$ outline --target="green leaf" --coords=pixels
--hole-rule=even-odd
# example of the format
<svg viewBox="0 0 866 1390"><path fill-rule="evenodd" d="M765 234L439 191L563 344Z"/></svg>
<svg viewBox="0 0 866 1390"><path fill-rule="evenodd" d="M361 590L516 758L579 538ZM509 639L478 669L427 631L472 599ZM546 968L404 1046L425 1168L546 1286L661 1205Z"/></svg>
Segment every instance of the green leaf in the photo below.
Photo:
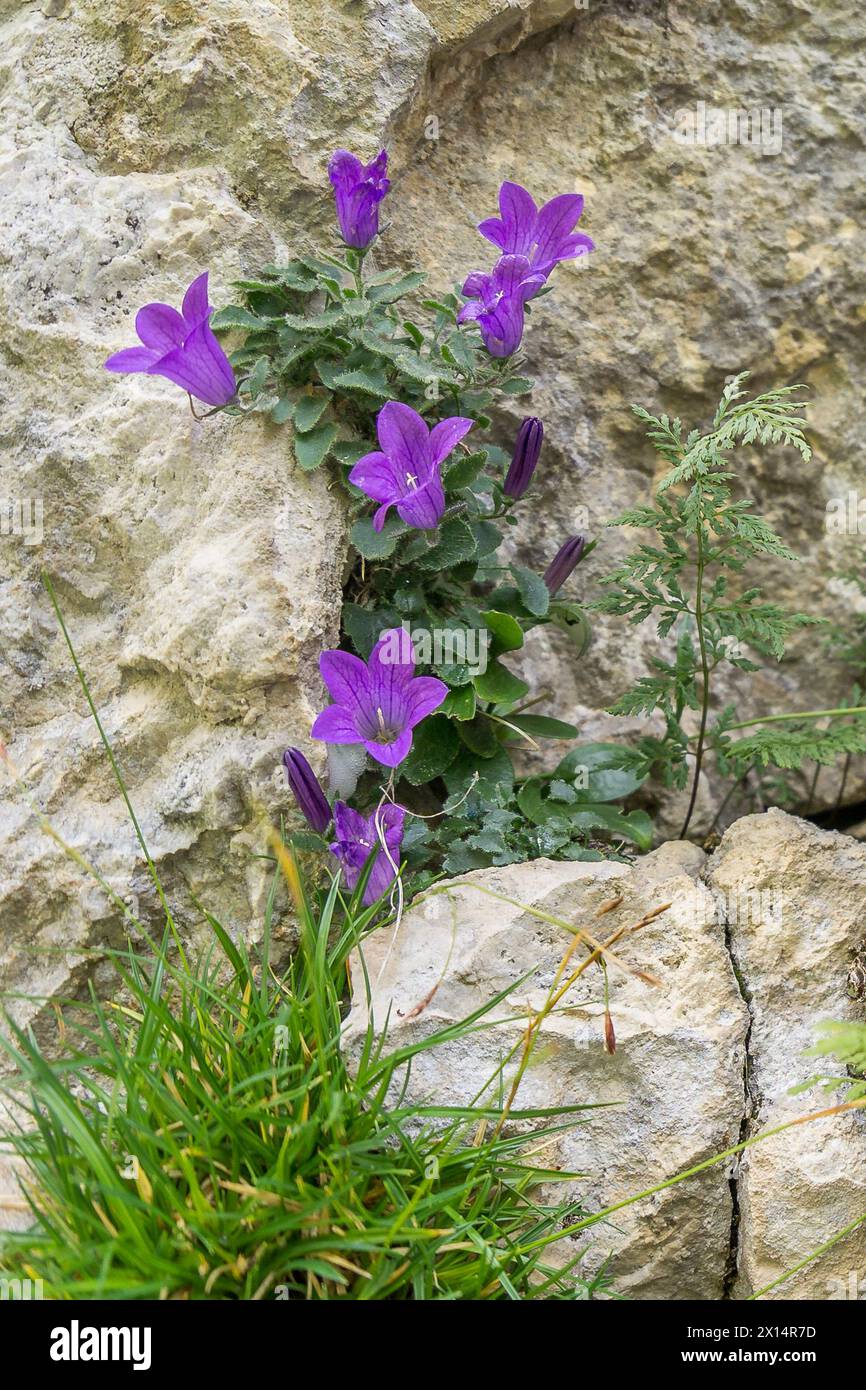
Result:
<svg viewBox="0 0 866 1390"><path fill-rule="evenodd" d="M239 387L240 393L248 394L253 401L261 393L270 376L271 370L270 359L265 356L260 356L248 376L242 381Z"/></svg>
<svg viewBox="0 0 866 1390"><path fill-rule="evenodd" d="M572 783L579 778L578 794L583 801L600 802L622 800L640 787L648 775L644 760L636 750L612 743L595 743L572 749L557 766L555 776Z"/></svg>
<svg viewBox="0 0 866 1390"><path fill-rule="evenodd" d="M231 305L217 311L212 317L210 323L211 328L216 331L225 330L266 331L272 327L274 321L262 318L241 306Z"/></svg>
<svg viewBox="0 0 866 1390"><path fill-rule="evenodd" d="M470 750L464 748L447 771L444 778L449 794L446 810L450 809L466 791L477 773L475 788L480 798L494 799L499 789L509 792L514 783L514 768L504 747L492 758L479 760Z"/></svg>
<svg viewBox="0 0 866 1390"><path fill-rule="evenodd" d="M527 610L534 615L541 617L547 614L550 603L550 593L543 579L532 571L522 566L511 564L510 568L519 590L521 598Z"/></svg>
<svg viewBox="0 0 866 1390"><path fill-rule="evenodd" d="M495 729L490 719L481 714L477 714L471 721L462 723L458 732L462 741L472 752L485 759L492 757L498 752L501 745L496 736Z"/></svg>
<svg viewBox="0 0 866 1390"><path fill-rule="evenodd" d="M523 395L529 393L533 388L534 383L531 379L519 376L513 376L497 384L500 391L507 395Z"/></svg>
<svg viewBox="0 0 866 1390"><path fill-rule="evenodd" d="M462 561L475 557L475 541L469 526L462 518L455 517L441 525L437 534L437 543L415 561L419 569L426 570L439 570L446 571Z"/></svg>
<svg viewBox="0 0 866 1390"><path fill-rule="evenodd" d="M393 394L393 388L389 385L383 372L370 369L356 369L335 373L332 378L331 385L336 389L356 391L384 400L390 399Z"/></svg>
<svg viewBox="0 0 866 1390"><path fill-rule="evenodd" d="M294 412L295 404L292 398L284 395L280 397L276 404L271 411L271 418L275 424L282 424L291 419Z"/></svg>
<svg viewBox="0 0 866 1390"><path fill-rule="evenodd" d="M597 803L595 804L582 804L572 809L569 817L575 827L584 831L595 829L605 829L614 835L629 839L645 852L651 848L653 836L653 827L649 816L643 811L633 811L627 815L609 805Z"/></svg>
<svg viewBox="0 0 866 1390"><path fill-rule="evenodd" d="M304 395L297 401L294 412L293 421L296 430L303 433L309 432L317 423L328 406L330 399L329 395Z"/></svg>
<svg viewBox="0 0 866 1390"><path fill-rule="evenodd" d="M394 283L378 284L368 283L367 290L367 295L370 300L379 304L388 304L393 303L421 286L427 277L421 272L412 272L404 275Z"/></svg>
<svg viewBox="0 0 866 1390"><path fill-rule="evenodd" d="M576 726L560 720L538 715L508 715L509 722L531 736L535 737L559 739L576 737L579 731Z"/></svg>
<svg viewBox="0 0 866 1390"><path fill-rule="evenodd" d="M399 769L399 775L416 786L425 784L440 776L451 766L458 754L460 745L456 730L448 718L435 714L422 721L414 730L412 749Z"/></svg>
<svg viewBox="0 0 866 1390"><path fill-rule="evenodd" d="M298 434L293 441L294 453L300 467L305 471L311 471L320 466L327 455L338 434L338 426L333 423L328 423L303 434Z"/></svg>
<svg viewBox="0 0 866 1390"><path fill-rule="evenodd" d="M524 642L524 633L519 621L509 614L491 609L482 612L480 616L491 634L491 640L489 646L490 654L495 658L505 653L522 649Z"/></svg>
<svg viewBox="0 0 866 1390"><path fill-rule="evenodd" d="M396 615L392 615L387 609L383 610L358 605L351 602L344 602L342 613L342 626L359 655L366 661L382 631L396 625Z"/></svg>
<svg viewBox="0 0 866 1390"><path fill-rule="evenodd" d="M473 684L479 698L497 705L508 705L521 698L527 693L529 688L527 684L496 661L492 661L484 673L473 677Z"/></svg>
<svg viewBox="0 0 866 1390"><path fill-rule="evenodd" d="M443 471L443 481L446 491L456 491L470 485L478 476L484 466L487 456L485 450L468 454L459 454L453 462Z"/></svg>
<svg viewBox="0 0 866 1390"><path fill-rule="evenodd" d="M551 604L549 615L554 624L566 633L577 648L575 655L579 657L585 653L591 643L591 626L583 609L578 604L558 601Z"/></svg>
<svg viewBox="0 0 866 1390"><path fill-rule="evenodd" d="M381 532L376 532L373 527L372 517L363 517L357 520L352 527L350 534L351 543L361 556L369 560L385 559L393 553L400 538L409 530L399 518L392 513L386 519Z"/></svg>
<svg viewBox="0 0 866 1390"><path fill-rule="evenodd" d="M441 713L453 719L460 721L472 720L475 716L476 704L476 697L474 689L471 685L467 685L450 690L441 708Z"/></svg>
<svg viewBox="0 0 866 1390"><path fill-rule="evenodd" d="M479 558L495 552L502 540L502 532L492 521L485 519L478 519L470 523L473 534L476 540L477 552Z"/></svg>

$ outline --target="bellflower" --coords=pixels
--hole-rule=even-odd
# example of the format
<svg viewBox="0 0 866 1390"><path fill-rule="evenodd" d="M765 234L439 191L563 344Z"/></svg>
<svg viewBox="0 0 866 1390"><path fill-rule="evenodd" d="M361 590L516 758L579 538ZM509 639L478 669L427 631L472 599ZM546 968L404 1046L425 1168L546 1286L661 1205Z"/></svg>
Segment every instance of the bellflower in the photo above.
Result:
<svg viewBox="0 0 866 1390"><path fill-rule="evenodd" d="M311 828L321 834L326 830L332 819L331 809L323 791L308 761L298 749L292 748L284 752L283 759L289 785L301 811Z"/></svg>
<svg viewBox="0 0 866 1390"><path fill-rule="evenodd" d="M462 417L451 417L430 428L419 414L406 404L390 401L382 408L377 418L377 432L380 449L361 458L348 475L349 481L381 504L373 516L374 529L381 532L388 511L393 504L404 523L419 529L431 529L437 526L445 510L445 498L440 474L443 461L473 425L473 420Z"/></svg>
<svg viewBox="0 0 866 1390"><path fill-rule="evenodd" d="M363 904L368 907L378 900L388 889L396 876L394 867L382 848L376 825L377 815L391 860L398 866L406 812L404 808L388 803L367 818L338 800L334 809L334 816L336 840L329 848L341 865L344 880L349 892L353 890L374 847L378 844L380 849L374 860L363 897Z"/></svg>
<svg viewBox="0 0 866 1390"><path fill-rule="evenodd" d="M325 651L320 658L320 672L334 702L317 717L312 728L312 737L334 744L362 744L377 761L388 767L397 767L412 749L412 729L443 703L449 688L436 677L414 677L415 654L410 635L404 628L397 628L382 634L366 663L353 654L338 650Z"/></svg>
<svg viewBox="0 0 866 1390"><path fill-rule="evenodd" d="M594 249L594 244L588 236L573 230L582 215L584 200L580 194L564 194L553 198L539 210L529 192L518 183L502 182L499 192L500 217L489 218L479 224L478 231L507 255L518 255L528 258L532 272L546 277L559 261L583 255Z"/></svg>
<svg viewBox="0 0 866 1390"><path fill-rule="evenodd" d="M555 595L574 570L582 558L586 543L585 537L578 535L568 539L560 548L542 577L552 597Z"/></svg>
<svg viewBox="0 0 866 1390"><path fill-rule="evenodd" d="M387 177L387 152L383 149L370 164L365 166L356 156L343 149L337 149L328 162L328 174L334 189L337 214L343 240L348 246L362 250L378 235L378 205L385 197L391 185Z"/></svg>
<svg viewBox="0 0 866 1390"><path fill-rule="evenodd" d="M509 254L501 257L490 275L480 272L472 272L463 284L463 294L477 303L467 303L460 310L457 317L460 323L470 320L478 323L487 350L493 357L506 357L515 352L522 338L524 326L524 304L543 287L545 280L542 274L533 272L526 256Z"/></svg>
<svg viewBox="0 0 866 1390"><path fill-rule="evenodd" d="M209 325L212 308L208 302L208 273L204 272L187 288L180 312L165 303L151 303L139 310L135 322L136 331L143 345L119 351L108 358L104 364L107 370L117 372L141 372L166 378L209 406L226 405L236 397L236 385L233 369Z"/></svg>
<svg viewBox="0 0 866 1390"><path fill-rule="evenodd" d="M511 463L508 470L503 487L504 494L508 497L517 500L523 497L528 488L538 462L544 433L542 422L534 417L527 417L521 424L516 439Z"/></svg>

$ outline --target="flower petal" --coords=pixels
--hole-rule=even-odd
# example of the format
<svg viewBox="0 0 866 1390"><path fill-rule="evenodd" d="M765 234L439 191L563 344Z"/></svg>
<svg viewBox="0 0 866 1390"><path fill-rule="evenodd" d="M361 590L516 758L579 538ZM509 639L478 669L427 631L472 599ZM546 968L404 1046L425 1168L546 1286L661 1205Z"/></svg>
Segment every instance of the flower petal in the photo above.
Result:
<svg viewBox="0 0 866 1390"><path fill-rule="evenodd" d="M209 315L211 311L208 299L208 271L199 276L191 283L184 296L182 307L182 314L189 327L194 327Z"/></svg>
<svg viewBox="0 0 866 1390"><path fill-rule="evenodd" d="M564 240L560 245L558 260L567 259L589 253L595 249L595 244L588 235L581 233L575 233Z"/></svg>
<svg viewBox="0 0 866 1390"><path fill-rule="evenodd" d="M494 293L492 281L492 277L487 273L479 271L473 271L466 277L461 292L468 297L487 299Z"/></svg>
<svg viewBox="0 0 866 1390"><path fill-rule="evenodd" d="M506 235L506 230L501 219L497 217L490 217L477 225L478 232L486 239L503 250L505 249Z"/></svg>
<svg viewBox="0 0 866 1390"><path fill-rule="evenodd" d="M330 743L346 744L359 742L359 734L348 711L338 705L330 705L318 715L311 729L311 737Z"/></svg>
<svg viewBox="0 0 866 1390"><path fill-rule="evenodd" d="M386 502L376 510L373 516L373 527L375 532L380 533L383 529L388 512L393 504L392 502Z"/></svg>
<svg viewBox="0 0 866 1390"><path fill-rule="evenodd" d="M322 678L333 700L352 714L369 708L368 687L368 667L360 658L350 653L339 650L327 650L319 657L319 666Z"/></svg>
<svg viewBox="0 0 866 1390"><path fill-rule="evenodd" d="M410 681L414 678L415 652L411 637L406 628L398 627L383 632L371 652L367 668L372 708L381 707L387 721L393 706L392 690L400 691L400 709L402 713L402 695Z"/></svg>
<svg viewBox="0 0 866 1390"><path fill-rule="evenodd" d="M434 464L441 463L451 452L456 445L473 427L474 420L464 417L450 417L435 425L430 433L430 445Z"/></svg>
<svg viewBox="0 0 866 1390"><path fill-rule="evenodd" d="M207 322L203 321L189 333L182 346L175 348L161 358L149 369L152 374L164 376L210 406L226 405L236 395L236 385L232 367Z"/></svg>
<svg viewBox="0 0 866 1390"><path fill-rule="evenodd" d="M348 476L348 481L363 491L372 499L381 502L392 502L401 496L406 490L405 475L387 454L380 452L373 452L356 461Z"/></svg>
<svg viewBox="0 0 866 1390"><path fill-rule="evenodd" d="M500 258L493 271L493 278L496 290L503 293L509 294L530 274L530 263L526 256L509 254Z"/></svg>
<svg viewBox="0 0 866 1390"><path fill-rule="evenodd" d="M136 315L135 326L139 338L147 347L158 350L163 353L181 345L189 330L189 326L178 311L169 305L161 303L152 303L141 308Z"/></svg>
<svg viewBox="0 0 866 1390"><path fill-rule="evenodd" d="M147 372L155 361L159 360L161 354L155 349L144 347L135 347L122 350L110 356L103 365L107 370L115 372Z"/></svg>
<svg viewBox="0 0 866 1390"><path fill-rule="evenodd" d="M344 149L337 149L330 157L327 168L330 181L336 187L351 187L360 182L364 176L365 170L360 160L350 152Z"/></svg>
<svg viewBox="0 0 866 1390"><path fill-rule="evenodd" d="M417 677L412 681L406 694L406 708L409 727L413 727L442 704L448 693L448 686L436 677Z"/></svg>
<svg viewBox="0 0 866 1390"><path fill-rule="evenodd" d="M395 767L405 759L411 749L412 743L412 730L406 729L398 736L395 741L389 744L381 744L364 739L364 746L371 755L384 766Z"/></svg>
<svg viewBox="0 0 866 1390"><path fill-rule="evenodd" d="M535 238L536 243L532 259L535 264L544 264L559 259L558 251L579 220L584 206L583 196L579 194L564 194L553 198L545 205L538 214Z"/></svg>
<svg viewBox="0 0 866 1390"><path fill-rule="evenodd" d="M408 525L423 530L436 529L445 511L445 498L441 479L437 472L423 486L411 491L396 504L398 515Z"/></svg>
<svg viewBox="0 0 866 1390"><path fill-rule="evenodd" d="M536 234L536 222L539 215L533 198L523 186L506 180L500 187L499 196L499 203L504 231L503 250L512 253L528 255Z"/></svg>
<svg viewBox="0 0 866 1390"><path fill-rule="evenodd" d="M421 416L412 408L402 402L390 401L380 411L377 418L377 429L379 442L382 449L400 468L413 475L426 477L430 467L429 429Z"/></svg>

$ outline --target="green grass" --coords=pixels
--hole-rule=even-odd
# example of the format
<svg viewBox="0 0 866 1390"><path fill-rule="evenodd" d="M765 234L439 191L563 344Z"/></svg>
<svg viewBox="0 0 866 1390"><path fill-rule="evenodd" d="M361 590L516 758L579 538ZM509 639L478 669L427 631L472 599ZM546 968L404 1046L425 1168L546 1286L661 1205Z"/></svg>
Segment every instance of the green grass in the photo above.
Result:
<svg viewBox="0 0 866 1390"><path fill-rule="evenodd" d="M26 1164L35 1228L3 1240L3 1271L43 1279L46 1296L56 1298L526 1299L586 1297L590 1289L572 1274L545 1263L544 1249L561 1224L578 1216L574 1201L542 1206L534 1195L539 1183L563 1178L526 1158L527 1136L496 1134L496 1107L423 1108L395 1105L395 1078L415 1054L483 1026L501 995L467 1021L387 1057L371 1032L352 1074L340 1047L349 955L374 914L343 898L336 883L315 906L296 880L301 910L301 943L285 979L254 963L211 917L215 948L193 968L169 954L167 942L148 958L132 951L115 957L123 987L113 1004L92 997L82 1020L78 1004L68 1020L62 1055L49 1060L30 1032L12 1029L13 1087L29 1090L31 1128L6 1136ZM533 1150L574 1119L573 1113L510 1110L510 1119L534 1120Z"/></svg>

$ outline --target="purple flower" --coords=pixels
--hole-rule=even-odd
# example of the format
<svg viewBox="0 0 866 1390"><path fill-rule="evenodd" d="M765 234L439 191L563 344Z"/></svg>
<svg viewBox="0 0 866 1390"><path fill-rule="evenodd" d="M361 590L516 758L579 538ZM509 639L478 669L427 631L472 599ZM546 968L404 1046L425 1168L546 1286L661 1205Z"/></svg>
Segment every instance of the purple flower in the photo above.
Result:
<svg viewBox="0 0 866 1390"><path fill-rule="evenodd" d="M334 702L319 715L312 726L312 737L334 744L362 744L377 761L388 767L396 767L408 754L412 745L412 729L441 704L447 695L448 687L436 677L414 677L415 655L410 635L404 628L396 628L382 634L366 663L356 656L340 650L325 651L320 658L320 672Z"/></svg>
<svg viewBox="0 0 866 1390"><path fill-rule="evenodd" d="M503 487L503 494L518 501L525 494L532 478L539 458L544 433L542 422L534 417L527 417L521 424L516 439L511 463L508 470Z"/></svg>
<svg viewBox="0 0 866 1390"><path fill-rule="evenodd" d="M555 595L574 570L582 558L586 543L584 536L577 535L568 539L560 548L545 572L543 578L551 596Z"/></svg>
<svg viewBox="0 0 866 1390"><path fill-rule="evenodd" d="M466 303L458 313L458 322L477 321L487 350L493 357L507 357L517 350L523 335L525 302L539 292L545 282L544 276L531 270L530 263L526 256L509 254L501 257L490 275L480 272L472 272L463 284L463 294L478 303Z"/></svg>
<svg viewBox="0 0 866 1390"><path fill-rule="evenodd" d="M502 182L499 192L500 217L487 219L478 225L478 231L507 255L518 255L528 258L532 272L546 277L559 261L583 255L594 249L594 244L588 236L573 230L583 212L584 200L580 194L564 194L553 198L539 210L529 192L518 183Z"/></svg>
<svg viewBox="0 0 866 1390"><path fill-rule="evenodd" d="M301 811L311 828L321 834L326 830L332 819L331 809L322 789L308 761L298 749L290 748L283 754L283 762L287 772L288 783Z"/></svg>
<svg viewBox="0 0 866 1390"><path fill-rule="evenodd" d="M403 403L391 401L382 408L377 418L377 434L381 450L364 456L353 466L348 480L381 505L373 516L374 529L381 532L389 508L395 504L399 516L406 524L421 529L431 529L437 526L445 510L445 497L440 475L442 463L475 422L468 418L452 417L442 421L431 429L416 411Z"/></svg>
<svg viewBox="0 0 866 1390"><path fill-rule="evenodd" d="M378 233L378 205L385 197L391 185L387 177L387 152L383 149L369 165L364 166L358 158L346 150L338 149L329 159L328 174L334 188L337 214L343 239L348 246L358 249L365 249Z"/></svg>
<svg viewBox="0 0 866 1390"><path fill-rule="evenodd" d="M402 807L387 803L370 817L366 817L337 800L334 809L336 842L328 847L340 863L345 883L349 891L353 890L374 847L380 845L379 853L375 857L363 897L363 905L369 906L376 902L388 889L396 876L394 867L388 858L398 865L406 812ZM382 848L376 823L378 817L388 850L387 856Z"/></svg>
<svg viewBox="0 0 866 1390"><path fill-rule="evenodd" d="M118 372L138 372L165 377L209 406L227 405L236 396L236 385L232 367L209 325L212 309L208 302L208 273L204 272L189 287L184 296L181 312L163 303L148 304L138 311L135 322L136 332L144 346L125 349L110 356L104 365L107 370Z"/></svg>

